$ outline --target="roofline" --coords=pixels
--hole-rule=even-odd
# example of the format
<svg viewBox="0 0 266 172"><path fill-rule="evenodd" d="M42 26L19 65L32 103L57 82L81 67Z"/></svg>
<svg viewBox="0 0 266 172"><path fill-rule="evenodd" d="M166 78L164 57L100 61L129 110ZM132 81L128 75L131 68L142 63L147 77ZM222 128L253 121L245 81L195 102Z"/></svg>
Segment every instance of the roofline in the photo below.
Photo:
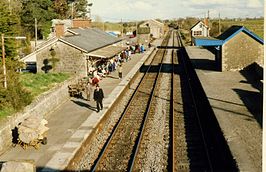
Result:
<svg viewBox="0 0 266 172"><path fill-rule="evenodd" d="M226 39L225 38L224 43L228 41L236 35L242 31L246 33L250 36L252 37L259 42L259 43L264 44L264 41L254 33L248 30L246 27L243 26L235 32Z"/></svg>
<svg viewBox="0 0 266 172"><path fill-rule="evenodd" d="M150 21L154 21L156 23L162 25L160 26L164 26L164 23L162 23L158 21L155 19L148 19L148 20L140 22L138 25L141 25Z"/></svg>
<svg viewBox="0 0 266 172"><path fill-rule="evenodd" d="M72 28L70 28L66 30L66 31L71 33L75 35L79 35L80 34L74 31L70 29Z"/></svg>
<svg viewBox="0 0 266 172"><path fill-rule="evenodd" d="M87 51L87 53L91 53L90 52L98 50L99 49L103 48L107 46L109 46L116 43L121 41L121 39L119 39L119 40L112 43L108 44L105 45L94 49L89 51L89 52Z"/></svg>
<svg viewBox="0 0 266 172"><path fill-rule="evenodd" d="M199 21L190 28L191 31L196 25L198 25L200 23L202 23L205 27L209 29L209 28L204 22L200 20L201 21Z"/></svg>
<svg viewBox="0 0 266 172"><path fill-rule="evenodd" d="M86 50L71 43L66 40L65 40L61 38L58 40L69 45L84 52L85 53L90 53L91 52L102 48L116 43L121 41L124 39L120 39L116 41L109 44L103 45L105 46L98 47L89 51Z"/></svg>
<svg viewBox="0 0 266 172"><path fill-rule="evenodd" d="M24 61L31 56L38 53L39 52L45 48L46 48L51 45L55 43L60 39L56 38L53 37L52 39L56 39L51 42L38 49L31 53L19 60L20 61ZM49 41L51 40L46 40Z"/></svg>
<svg viewBox="0 0 266 172"><path fill-rule="evenodd" d="M223 40L215 39L211 39L197 38L193 37L192 40L195 44L197 46L220 46L224 44L224 41Z"/></svg>
<svg viewBox="0 0 266 172"><path fill-rule="evenodd" d="M68 45L80 50L86 53L88 53L88 51L83 49L84 48L81 48L75 45L70 43L70 42L67 41L62 39L61 37L59 40L60 41Z"/></svg>
<svg viewBox="0 0 266 172"><path fill-rule="evenodd" d="M164 25L164 23L160 22L155 19L149 19L156 22L159 24Z"/></svg>

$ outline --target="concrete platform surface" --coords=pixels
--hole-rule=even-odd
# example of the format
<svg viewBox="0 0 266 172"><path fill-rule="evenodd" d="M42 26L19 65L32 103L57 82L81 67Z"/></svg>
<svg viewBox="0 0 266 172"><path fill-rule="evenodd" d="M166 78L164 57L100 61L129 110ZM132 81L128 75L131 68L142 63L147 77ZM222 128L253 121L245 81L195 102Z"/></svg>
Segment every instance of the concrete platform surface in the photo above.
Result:
<svg viewBox="0 0 266 172"><path fill-rule="evenodd" d="M231 151L238 164L240 171L251 172L258 172L262 171L262 94L262 87L261 82L248 71L221 72L215 71L214 55L208 51L208 50L196 47L186 47L187 52L192 62L201 83L209 101L227 141Z"/></svg>
<svg viewBox="0 0 266 172"><path fill-rule="evenodd" d="M31 147L25 150L22 149L19 145L0 156L0 161L17 160L31 160L35 161L37 171L52 171L63 170L79 148L83 142L89 135L108 109L123 90L131 78L139 69L152 50L151 49L142 54L133 54L131 60L123 64L123 78L121 81L118 77L118 72L116 71L112 72L109 76L102 79L99 84L103 89L105 96L103 103L105 108L97 114L96 109L96 105L94 101L87 101L83 99L71 98L65 102L59 107L49 114L48 122L48 126L50 129L48 132L48 145L41 145L40 149L36 150ZM159 45L163 41L160 38L153 43L153 45Z"/></svg>

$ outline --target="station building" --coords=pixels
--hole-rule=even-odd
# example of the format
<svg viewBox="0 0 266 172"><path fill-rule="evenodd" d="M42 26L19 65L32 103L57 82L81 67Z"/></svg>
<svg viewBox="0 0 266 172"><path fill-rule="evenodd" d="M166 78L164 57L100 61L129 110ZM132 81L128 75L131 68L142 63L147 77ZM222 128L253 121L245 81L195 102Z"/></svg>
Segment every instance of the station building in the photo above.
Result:
<svg viewBox="0 0 266 172"><path fill-rule="evenodd" d="M107 60L115 56L127 48L122 45L122 39L113 36L101 30L95 28L91 28L91 23L87 20L80 20L73 22L72 28L66 28L64 24L60 22L54 25L55 36L38 46L36 50L32 53L20 60L26 63L36 62L37 72L44 72L49 71L75 74L83 77L88 75L88 71L90 67L94 65L98 62L102 60Z"/></svg>
<svg viewBox="0 0 266 172"><path fill-rule="evenodd" d="M198 21L197 23L192 26L190 30L191 32L191 38L200 36L201 37L209 37L209 28L206 23L207 22L203 23L202 21Z"/></svg>
<svg viewBox="0 0 266 172"><path fill-rule="evenodd" d="M156 39L161 38L162 38L162 37L164 34L164 24L154 19L150 19L152 20L148 20L143 23L140 24L139 27L149 27L150 29L150 33L152 37Z"/></svg>
<svg viewBox="0 0 266 172"><path fill-rule="evenodd" d="M227 30L216 38L208 37L204 37L194 36L192 39L193 44L196 46L211 47L215 49L216 56L215 60L218 66L218 70L223 71L229 71L240 70L254 63L260 65L258 66L263 66L263 47L264 41L254 33L249 30L243 26L232 26Z"/></svg>

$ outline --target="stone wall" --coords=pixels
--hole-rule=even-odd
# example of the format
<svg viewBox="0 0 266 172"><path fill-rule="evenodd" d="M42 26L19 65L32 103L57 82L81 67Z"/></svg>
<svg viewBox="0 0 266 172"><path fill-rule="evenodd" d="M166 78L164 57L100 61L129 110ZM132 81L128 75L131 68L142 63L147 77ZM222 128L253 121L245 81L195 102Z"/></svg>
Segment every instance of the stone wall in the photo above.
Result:
<svg viewBox="0 0 266 172"><path fill-rule="evenodd" d="M150 41L150 34L138 34L137 37L137 42L141 44L144 44L146 47Z"/></svg>
<svg viewBox="0 0 266 172"><path fill-rule="evenodd" d="M49 113L59 106L61 104L67 100L69 96L68 91L68 85L74 83L76 83L78 78L73 78L59 84L54 88L44 93L39 96L29 105L25 108L23 112L17 113L13 115L8 117L0 123L0 155L6 151L11 147L12 143L12 130L22 121L30 116L41 116L45 118L46 120L49 115Z"/></svg>
<svg viewBox="0 0 266 172"><path fill-rule="evenodd" d="M240 70L246 67L255 62L261 65L263 64L263 45L245 33L244 32L240 32L240 33L236 35L226 43L222 46L222 71L236 70Z"/></svg>
<svg viewBox="0 0 266 172"><path fill-rule="evenodd" d="M38 53L36 57L37 61L37 72L44 72L44 66L45 68L44 60L46 59L50 59L52 58L51 51L53 50L55 55L54 57L60 61L56 62L54 67L53 67L51 62L47 65L53 68L49 71L56 72L69 73L76 74L82 76L86 76L87 65L86 58L82 51L79 50L59 41L54 44L46 48L39 53Z"/></svg>

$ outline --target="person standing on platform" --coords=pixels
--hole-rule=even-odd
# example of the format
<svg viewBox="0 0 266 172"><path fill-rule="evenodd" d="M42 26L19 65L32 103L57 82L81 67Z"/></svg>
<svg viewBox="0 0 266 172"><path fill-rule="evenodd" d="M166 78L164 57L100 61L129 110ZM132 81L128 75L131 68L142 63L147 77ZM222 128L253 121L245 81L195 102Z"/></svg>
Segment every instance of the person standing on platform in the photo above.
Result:
<svg viewBox="0 0 266 172"><path fill-rule="evenodd" d="M96 101L97 111L98 112L103 109L103 105L102 101L104 97L104 94L102 88L100 88L100 87L97 83L96 88L94 91L94 100Z"/></svg>
<svg viewBox="0 0 266 172"><path fill-rule="evenodd" d="M92 80L93 79L89 78L86 86L86 91L87 101L90 101L92 96L93 88L92 84Z"/></svg>
<svg viewBox="0 0 266 172"><path fill-rule="evenodd" d="M118 68L118 73L119 79L122 79L122 64L120 64Z"/></svg>

